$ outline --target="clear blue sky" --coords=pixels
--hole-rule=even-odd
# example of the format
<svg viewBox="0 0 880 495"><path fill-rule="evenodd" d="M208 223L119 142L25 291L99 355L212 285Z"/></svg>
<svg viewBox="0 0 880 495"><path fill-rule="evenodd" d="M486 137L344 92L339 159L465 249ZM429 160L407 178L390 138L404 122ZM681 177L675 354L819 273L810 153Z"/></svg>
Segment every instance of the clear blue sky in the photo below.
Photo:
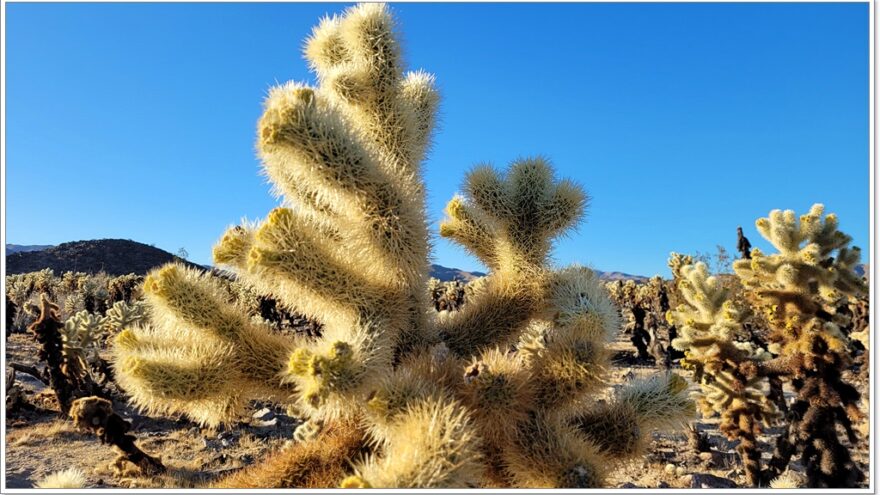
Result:
<svg viewBox="0 0 880 495"><path fill-rule="evenodd" d="M774 208L805 210L818 201L840 215L842 226L868 254L869 226L869 71L868 4L849 4L395 4L409 65L436 73L442 93L442 125L426 167L430 217L434 232L446 201L457 191L465 169L482 160L503 166L516 157L541 153L553 161L559 173L581 182L593 198L586 222L554 252L558 263L582 262L598 268L647 275L665 273L668 252L714 251L717 243L734 251L736 225L743 225L754 245L762 246L753 221ZM321 15L343 10L344 4L7 4L7 63L7 243L54 244L77 239L130 238L172 251L185 246L194 262L210 263L210 249L228 224L263 216L275 205L254 154L255 126L268 87L289 80L313 80L300 54L301 43ZM452 244L436 240L435 262L465 269L480 269L478 263Z"/></svg>

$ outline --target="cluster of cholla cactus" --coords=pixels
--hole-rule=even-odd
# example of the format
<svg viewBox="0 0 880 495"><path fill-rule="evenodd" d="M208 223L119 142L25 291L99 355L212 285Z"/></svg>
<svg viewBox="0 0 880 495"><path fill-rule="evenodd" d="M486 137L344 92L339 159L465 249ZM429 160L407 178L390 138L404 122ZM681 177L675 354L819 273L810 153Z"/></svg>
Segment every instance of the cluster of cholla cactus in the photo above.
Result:
<svg viewBox="0 0 880 495"><path fill-rule="evenodd" d="M202 423L215 424L236 418L252 399L272 399L295 406L310 422L304 440L221 482L217 486L469 487L480 486L555 487L602 487L611 466L639 454L651 430L684 422L694 412L682 379L670 374L632 383L604 401L592 400L603 390L608 341L618 329L618 315L594 272L578 265L554 271L547 263L552 241L580 221L586 196L574 182L556 180L544 159L520 159L503 172L483 165L468 173L462 196L451 200L440 233L466 247L492 270L459 311L433 312L428 299L429 240L420 167L430 141L438 100L433 77L423 72L403 73L393 20L383 4L363 4L321 21L306 45L305 54L318 78L317 88L291 82L271 90L258 128L258 147L266 172L285 201L262 222L230 228L214 248L214 259L248 283L323 325L321 338L283 337L254 321L226 298L213 277L172 263L148 275L143 288L154 319L150 326L121 332L114 347L118 379L135 403L154 413L182 413Z"/></svg>
<svg viewBox="0 0 880 495"><path fill-rule="evenodd" d="M93 274L68 271L57 277L50 268L37 272L6 276L7 298L18 310L6 332L23 329L39 316L41 295L45 295L59 306L61 319L69 318L82 311L100 316L110 312L113 305L118 302L134 303L141 297L140 288L143 277L132 274L112 277L104 273Z"/></svg>
<svg viewBox="0 0 880 495"><path fill-rule="evenodd" d="M464 284L460 281L456 280L448 281L441 281L432 277L428 283L428 289L432 303L436 311L451 311L458 310L465 302L467 292L473 292L468 290L468 284Z"/></svg>
<svg viewBox="0 0 880 495"><path fill-rule="evenodd" d="M762 312L769 330L767 351L752 345L742 330L743 308L732 300L713 277L708 277L704 264L681 269L685 277L679 286L687 302L669 314L684 330L675 345L684 350L703 387L703 403L722 414L723 427L731 437L738 438L749 483L756 484L781 476L796 453L806 468L806 484L811 487L853 487L865 477L850 455L850 447L859 440L851 424L863 416L858 407L860 393L841 376L851 363L851 345L841 329L851 323L845 314L836 312L847 298L865 293L866 285L853 269L861 257L858 248L850 248L851 237L839 231L836 215L823 215L824 207L817 205L798 219L793 211L775 211L755 222L758 230L779 252L767 255L754 248L749 259L736 261L734 268L753 307ZM784 432L776 438L776 448L766 470L762 471L753 438L761 423L769 422L776 416L775 405L765 399L769 379L788 380L796 395L789 407ZM846 445L836 430L841 426L850 445Z"/></svg>
<svg viewBox="0 0 880 495"><path fill-rule="evenodd" d="M65 374L72 376L79 380L91 375L91 371L101 361L99 344L105 329L106 318L83 311L66 320L62 329L63 353L65 362L64 366Z"/></svg>
<svg viewBox="0 0 880 495"><path fill-rule="evenodd" d="M653 359L657 364L667 368L671 366L672 362L681 357L679 352L672 348L671 343L677 334L675 326L667 321L665 316L670 307L674 290L669 282L656 275L642 284L630 279L625 281L619 280L606 283L606 287L624 322L624 328L635 348L639 359Z"/></svg>
<svg viewBox="0 0 880 495"><path fill-rule="evenodd" d="M80 311L65 321L62 331L63 351L65 364L64 373L77 381L95 382L104 385L112 378L112 369L100 355L100 349L106 337L116 335L124 329L141 323L145 318L143 302L139 301L129 304L124 301L118 301L102 316L84 311Z"/></svg>

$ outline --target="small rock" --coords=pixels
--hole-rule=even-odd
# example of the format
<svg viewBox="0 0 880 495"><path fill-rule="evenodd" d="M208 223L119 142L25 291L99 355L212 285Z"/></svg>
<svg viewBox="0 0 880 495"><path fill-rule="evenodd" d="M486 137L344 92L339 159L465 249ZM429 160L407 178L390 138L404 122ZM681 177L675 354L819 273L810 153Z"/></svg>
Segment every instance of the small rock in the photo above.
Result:
<svg viewBox="0 0 880 495"><path fill-rule="evenodd" d="M670 463L671 464L667 464L664 469L667 474L674 474L676 470L676 466L675 465Z"/></svg>
<svg viewBox="0 0 880 495"><path fill-rule="evenodd" d="M268 421L272 419L276 416L273 411L267 407L265 407L255 412L251 417L255 419Z"/></svg>
<svg viewBox="0 0 880 495"><path fill-rule="evenodd" d="M220 440L222 447L227 447L230 445L230 441L228 439L224 438Z"/></svg>
<svg viewBox="0 0 880 495"><path fill-rule="evenodd" d="M679 477L680 477L686 474L686 469L683 467L681 466L677 466L675 470L675 475Z"/></svg>
<svg viewBox="0 0 880 495"><path fill-rule="evenodd" d="M689 488L737 488L737 485L734 481L705 473L695 473L683 477L682 480L689 484Z"/></svg>

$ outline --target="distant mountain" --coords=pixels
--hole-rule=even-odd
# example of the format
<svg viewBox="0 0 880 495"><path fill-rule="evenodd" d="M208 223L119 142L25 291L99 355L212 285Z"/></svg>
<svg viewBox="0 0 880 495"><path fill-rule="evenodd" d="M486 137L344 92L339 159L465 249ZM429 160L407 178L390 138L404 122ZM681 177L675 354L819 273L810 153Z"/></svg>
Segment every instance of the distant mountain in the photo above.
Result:
<svg viewBox="0 0 880 495"><path fill-rule="evenodd" d="M475 279L487 275L484 273L475 271L473 272L469 272L454 268L449 268L436 264L432 264L431 267L430 276L441 281L447 281L458 280L464 282L469 282Z"/></svg>
<svg viewBox="0 0 880 495"><path fill-rule="evenodd" d="M616 271L612 272L605 272L598 270L593 271L598 275L600 279L609 281L620 280L633 280L638 283L647 282L649 279L649 277L638 275L634 275Z"/></svg>
<svg viewBox="0 0 880 495"><path fill-rule="evenodd" d="M6 244L6 254L10 254L20 252L28 252L39 251L54 247L53 245L28 245Z"/></svg>
<svg viewBox="0 0 880 495"><path fill-rule="evenodd" d="M50 268L57 274L67 271L75 271L91 273L104 272L114 276L132 273L143 275L153 268L172 261L181 261L178 257L158 248L130 240L116 239L102 239L70 242L41 250L13 252L6 257L7 274L26 273ZM192 267L203 268L195 264L184 262Z"/></svg>
<svg viewBox="0 0 880 495"><path fill-rule="evenodd" d="M430 276L438 279L442 281L448 281L457 280L467 282L486 275L487 274L477 271L469 272L454 268L450 268L432 263ZM631 279L637 282L643 282L648 281L649 277L618 272L605 272L598 270L593 271L603 280L626 280Z"/></svg>

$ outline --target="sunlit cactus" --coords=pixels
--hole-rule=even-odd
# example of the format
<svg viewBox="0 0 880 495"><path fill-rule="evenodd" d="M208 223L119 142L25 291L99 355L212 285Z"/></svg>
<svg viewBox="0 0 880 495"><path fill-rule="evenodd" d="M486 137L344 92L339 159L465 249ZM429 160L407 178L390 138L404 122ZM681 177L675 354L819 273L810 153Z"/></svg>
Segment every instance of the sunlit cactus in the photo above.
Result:
<svg viewBox="0 0 880 495"><path fill-rule="evenodd" d="M737 307L719 280L710 276L704 262L694 265L682 265L678 271L680 277L678 289L685 302L668 313L667 318L681 330L681 335L671 343L675 348L685 352L681 365L693 371L695 380L701 387L698 402L705 418L719 413L721 419L720 430L733 440L738 440L737 452L741 457L748 485L756 486L760 483L761 469L757 439L762 427L768 427L778 415L775 406L768 398L769 386L765 377L745 372L738 365L750 361L765 361L773 356L747 340L749 336L742 323L746 309Z"/></svg>
<svg viewBox="0 0 880 495"><path fill-rule="evenodd" d="M115 334L131 326L136 325L143 321L145 317L144 305L142 301L136 301L130 304L123 300L115 302L105 315L104 328L108 331Z"/></svg>
<svg viewBox="0 0 880 495"><path fill-rule="evenodd" d="M679 288L686 302L669 315L684 330L674 344L688 353L685 362L693 367L703 387L704 412L716 411L722 415L722 430L739 440L748 482L753 486L764 485L781 476L797 453L806 470L805 487L855 487L865 476L850 454L851 446L860 441L852 424L863 417L858 407L860 393L841 376L852 362L848 339L839 326L851 319L837 310L846 306L846 298L864 294L867 288L854 269L860 258L859 248L849 248L851 238L838 230L836 215L824 215L823 205L816 205L798 219L793 211L775 210L755 223L759 231L779 252L767 255L753 248L751 258L735 261L734 269L752 306L762 312L769 330L767 350L756 347L742 327L746 312L702 264L681 266ZM785 400L771 401L771 391L764 388L764 380L781 388L782 379L789 381L796 394L786 414L785 430L777 437L775 452L763 471L760 466L760 457L754 449L756 427L774 415L772 402L785 407ZM850 445L846 445L838 435L837 427L841 426Z"/></svg>
<svg viewBox="0 0 880 495"><path fill-rule="evenodd" d="M588 199L578 184L556 179L546 159L522 158L503 170L481 165L467 174L462 195L451 200L440 233L466 247L491 269L458 311L433 312L428 296L429 243L421 169L433 130L438 100L432 77L422 72L404 73L393 19L383 4L362 4L322 21L306 44L305 54L317 76L318 87L289 83L271 90L258 129L258 147L267 174L284 202L262 221L230 228L214 248L214 259L259 291L323 325L321 338L285 338L252 321L245 310L230 303L212 277L172 264L155 271L145 279L144 290L152 321L148 327L125 330L116 338L115 357L120 383L136 403L153 413L182 413L209 425L236 419L250 398L273 399L295 407L313 427L300 443L222 481L216 486L473 487L600 487L618 462L640 454L650 430L685 422L693 412L680 378L670 375L633 383L602 405L594 399L606 385L607 345L618 329L618 315L597 275L579 265L554 271L548 264L552 243L579 223Z"/></svg>
<svg viewBox="0 0 880 495"><path fill-rule="evenodd" d="M65 362L65 373L79 379L88 374L91 367L97 364L100 359L99 352L99 343L104 332L107 318L94 315L85 311L81 311L65 321L62 331L63 351Z"/></svg>
<svg viewBox="0 0 880 495"><path fill-rule="evenodd" d="M294 343L250 321L245 312L225 300L217 283L208 276L177 264L170 264L150 274L145 281L145 299L153 314L152 326L126 329L116 336L113 350L118 383L131 394L133 400L151 413L185 413L197 421L214 424L233 417L253 398L287 398L290 387L282 385L280 380Z"/></svg>
<svg viewBox="0 0 880 495"><path fill-rule="evenodd" d="M838 436L836 426L842 426L851 444L859 440L851 425L863 417L858 407L860 393L840 376L851 363L847 337L841 331L835 310L847 297L867 293L867 285L854 269L860 258L860 249L849 246L852 237L838 230L838 220L835 214L824 215L824 206L817 204L799 218L790 210L773 210L768 217L756 220L757 231L779 251L768 255L755 248L750 259L736 261L733 268L753 297L756 305L764 311L770 328L770 351L779 357L765 363L758 369L764 374L774 374L791 378L797 396L791 407L791 422L786 425L787 431L779 437L775 454L770 464L772 477L782 473L795 453L799 453L806 469L808 487L853 487L865 477Z"/></svg>

